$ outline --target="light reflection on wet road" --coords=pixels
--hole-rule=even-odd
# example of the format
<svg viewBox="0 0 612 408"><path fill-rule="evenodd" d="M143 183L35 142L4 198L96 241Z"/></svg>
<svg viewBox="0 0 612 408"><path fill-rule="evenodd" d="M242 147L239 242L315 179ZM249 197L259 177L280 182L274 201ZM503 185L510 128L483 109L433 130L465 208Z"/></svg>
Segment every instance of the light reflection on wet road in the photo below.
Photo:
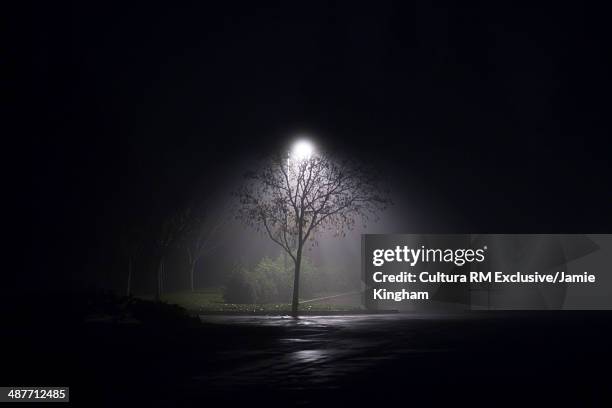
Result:
<svg viewBox="0 0 612 408"><path fill-rule="evenodd" d="M198 350L204 358L184 386L185 395L200 401L218 398L240 406L254 402L266 404L291 401L291 405L332 406L379 404L381 400L431 406L433 401L481 400L494 407L505 401L523 407L528 396L536 395L546 407L554 401L582 406L583 395L606 396L607 377L598 375L598 370L607 370L612 360L609 344L611 325L610 315L605 313L555 312L473 312L454 315L405 314L342 316L308 316L295 320L289 317L202 317L206 333L217 333L217 340ZM562 394L550 394L550 389L563 389Z"/></svg>
<svg viewBox="0 0 612 408"><path fill-rule="evenodd" d="M288 389L312 386L334 388L342 377L355 372L361 372L386 360L393 360L398 354L442 352L447 350L442 347L427 347L415 340L412 344L407 343L418 331L429 330L418 323L426 321L431 327L432 316L420 315L395 315L325 316L307 316L296 320L290 317L254 317L202 316L203 322L247 326L267 326L281 328L280 335L270 344L263 347L234 350L224 353L218 353L217 357L224 360L221 365L232 368L196 377L210 386L226 387L266 385ZM231 358L237 364L227 364ZM447 316L443 319L453 319Z"/></svg>

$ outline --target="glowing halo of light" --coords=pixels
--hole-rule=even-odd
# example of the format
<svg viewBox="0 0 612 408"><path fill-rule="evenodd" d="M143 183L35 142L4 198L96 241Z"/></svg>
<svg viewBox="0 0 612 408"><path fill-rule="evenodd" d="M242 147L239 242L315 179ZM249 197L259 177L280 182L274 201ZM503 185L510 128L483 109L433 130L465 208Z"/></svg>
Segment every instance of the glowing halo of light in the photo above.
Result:
<svg viewBox="0 0 612 408"><path fill-rule="evenodd" d="M313 143L307 139L298 139L293 145L291 151L291 158L294 160L299 162L304 160L308 160L313 154L315 150Z"/></svg>

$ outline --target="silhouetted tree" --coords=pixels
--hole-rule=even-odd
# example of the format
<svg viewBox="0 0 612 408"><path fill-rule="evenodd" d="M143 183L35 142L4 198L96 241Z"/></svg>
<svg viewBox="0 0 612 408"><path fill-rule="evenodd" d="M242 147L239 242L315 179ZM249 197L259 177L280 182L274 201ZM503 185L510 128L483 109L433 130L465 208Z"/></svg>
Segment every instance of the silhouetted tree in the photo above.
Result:
<svg viewBox="0 0 612 408"><path fill-rule="evenodd" d="M211 214L208 209L199 212L193 211L191 213L190 225L185 234L182 244L186 250L190 276L190 288L192 292L195 290L194 277L194 273L198 262L202 257L216 249L222 243L217 234L219 230L227 220L225 217L216 217Z"/></svg>
<svg viewBox="0 0 612 408"><path fill-rule="evenodd" d="M382 190L375 172L363 165L347 159L335 159L323 153L313 154L307 157L302 157L286 152L268 159L258 170L246 174L247 181L237 193L240 202L237 218L259 230L264 230L272 241L281 246L294 262L294 275L292 305L292 316L298 316L300 269L303 250L308 240L313 238L315 232L319 230L332 230L338 235L344 236L347 229L352 229L359 219L365 224L370 216L377 216L378 211L383 210L390 202L387 192Z"/></svg>
<svg viewBox="0 0 612 408"><path fill-rule="evenodd" d="M121 236L120 241L121 248L127 259L126 297L132 295L132 291L134 276L134 265L135 259L143 248L144 244L142 230L137 227L130 227L125 230Z"/></svg>
<svg viewBox="0 0 612 408"><path fill-rule="evenodd" d="M161 223L157 238L155 241L155 245L158 257L158 263L156 276L157 280L155 300L159 300L163 291L163 282L165 271L165 259L171 249L177 245L192 224L192 208L189 206L176 211L169 216Z"/></svg>

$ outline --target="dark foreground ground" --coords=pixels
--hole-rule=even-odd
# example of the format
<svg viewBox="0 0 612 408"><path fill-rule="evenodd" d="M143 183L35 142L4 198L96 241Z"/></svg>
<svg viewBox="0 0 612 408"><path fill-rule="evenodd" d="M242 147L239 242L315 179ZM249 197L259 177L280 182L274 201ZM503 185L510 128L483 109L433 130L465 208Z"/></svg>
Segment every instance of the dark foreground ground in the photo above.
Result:
<svg viewBox="0 0 612 408"><path fill-rule="evenodd" d="M2 385L69 385L73 403L82 406L349 406L486 406L575 406L609 406L612 394L612 312L485 312L448 316L400 315L306 317L298 320L278 317L205 317L203 327L179 328L93 322L75 325L57 323L60 319L41 310L39 324L3 328Z"/></svg>

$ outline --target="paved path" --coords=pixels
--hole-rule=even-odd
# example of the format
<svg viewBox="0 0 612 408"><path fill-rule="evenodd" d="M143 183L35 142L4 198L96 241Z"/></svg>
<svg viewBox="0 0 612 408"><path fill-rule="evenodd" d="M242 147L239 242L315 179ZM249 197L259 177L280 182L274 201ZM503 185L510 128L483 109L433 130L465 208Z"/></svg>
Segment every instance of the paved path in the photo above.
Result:
<svg viewBox="0 0 612 408"><path fill-rule="evenodd" d="M247 396L247 400L271 402L288 399L299 405L334 405L351 402L404 401L428 403L455 396L498 405L505 401L524 402L520 395L532 395L530 401L540 400L544 403L579 400L585 392L602 398L606 397L605 377L595 374L600 370L610 372L610 315L569 313L486 313L457 316L423 315L401 315L304 317L298 320L278 317L203 317L205 323L224 326L256 329L270 328L269 334L259 332L256 337L268 337L269 341L252 343L248 336L243 339L242 346L217 349L212 355L211 369L203 368L202 372L193 376L186 388L191 395L206 394L236 402Z"/></svg>

